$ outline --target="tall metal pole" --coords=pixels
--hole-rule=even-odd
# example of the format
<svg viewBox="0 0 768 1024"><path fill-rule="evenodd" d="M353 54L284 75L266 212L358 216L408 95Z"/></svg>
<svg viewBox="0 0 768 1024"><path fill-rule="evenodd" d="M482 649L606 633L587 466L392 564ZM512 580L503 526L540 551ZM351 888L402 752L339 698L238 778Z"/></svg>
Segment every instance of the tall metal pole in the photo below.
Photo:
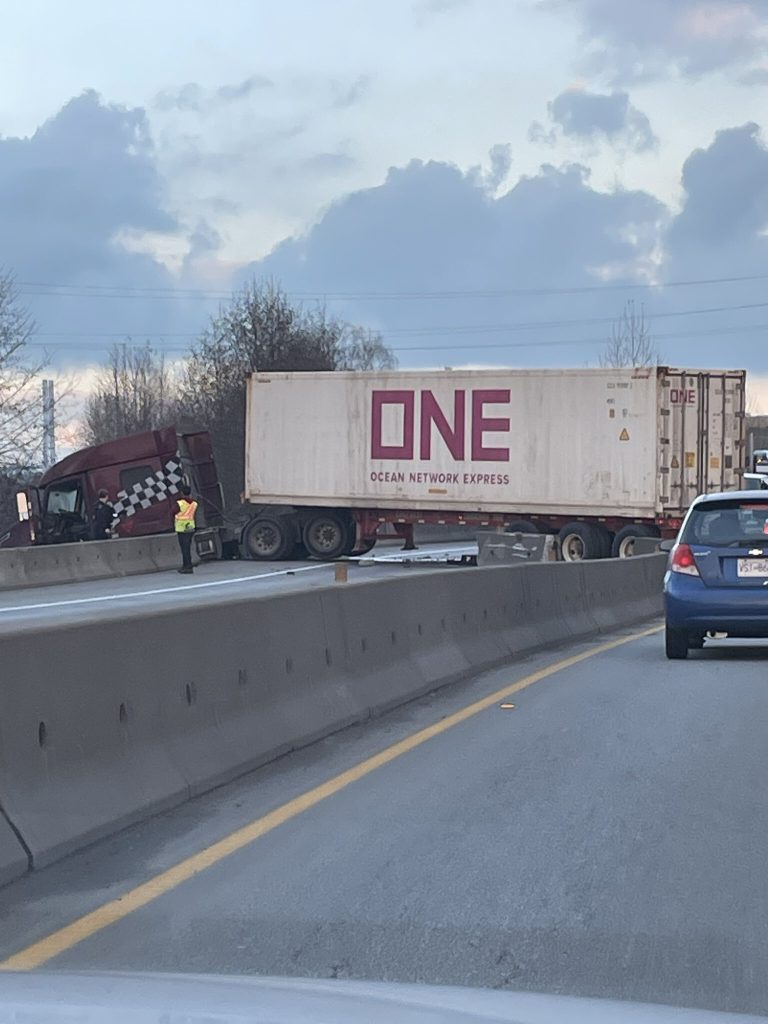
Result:
<svg viewBox="0 0 768 1024"><path fill-rule="evenodd" d="M43 379L42 385L43 425L42 458L44 470L56 463L55 434L55 414L54 381Z"/></svg>

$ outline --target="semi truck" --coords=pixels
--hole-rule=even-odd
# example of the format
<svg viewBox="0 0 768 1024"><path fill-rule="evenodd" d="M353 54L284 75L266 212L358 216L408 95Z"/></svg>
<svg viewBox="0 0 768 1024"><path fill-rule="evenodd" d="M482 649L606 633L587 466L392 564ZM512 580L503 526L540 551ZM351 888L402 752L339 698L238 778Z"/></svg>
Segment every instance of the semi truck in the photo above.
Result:
<svg viewBox="0 0 768 1024"><path fill-rule="evenodd" d="M171 531L174 494L182 477L189 480L200 500L197 552L204 559L230 554L267 561L306 556L331 560L370 551L383 529L392 530L411 546L418 525L457 525L515 532L557 534L565 561L630 556L637 537L673 537L696 494L740 488L749 467L744 466L745 371L653 368L622 369L252 373L247 382L244 503L232 521L225 514L210 438L203 430L182 431L172 427L84 449L50 468L33 492L20 497L20 522L0 545L85 539L88 514L102 486L116 499L121 536Z"/></svg>
<svg viewBox="0 0 768 1024"><path fill-rule="evenodd" d="M407 539L416 524L461 524L559 536L562 558L571 561L631 554L636 537L674 535L690 503L699 493L740 487L744 445L745 371L651 368L542 370L503 369L390 372L254 373L247 387L245 498L255 512L242 535L242 549L252 558L282 558L299 540L313 556L331 558L370 548L383 524L393 524Z"/></svg>
<svg viewBox="0 0 768 1024"><path fill-rule="evenodd" d="M201 539L215 537L214 552L220 554L227 540L223 497L209 436L206 431L194 428L187 430L170 427L131 435L74 452L49 468L36 486L30 486L17 495L18 521L0 539L0 548L89 541L91 533L91 515L101 489L106 489L117 513L116 534L125 537L135 537L172 531L175 508L172 500L184 478L193 483L199 503L198 521L202 528Z"/></svg>

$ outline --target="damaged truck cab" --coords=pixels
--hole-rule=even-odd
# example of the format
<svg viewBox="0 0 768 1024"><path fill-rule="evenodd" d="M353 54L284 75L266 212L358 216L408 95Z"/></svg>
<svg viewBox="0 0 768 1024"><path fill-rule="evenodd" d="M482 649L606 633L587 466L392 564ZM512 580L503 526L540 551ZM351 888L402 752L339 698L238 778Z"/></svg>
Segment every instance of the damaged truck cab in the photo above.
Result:
<svg viewBox="0 0 768 1024"><path fill-rule="evenodd" d="M209 435L201 430L178 430L173 426L121 438L72 453L47 470L37 484L16 495L19 520L0 540L0 548L75 542L89 540L91 535L91 515L101 489L106 489L118 515L116 530L119 537L136 537L167 532L173 530L174 498L182 481L188 480L200 502L198 518L203 543L207 527L216 540L215 548L221 545L219 529L223 523L223 500Z"/></svg>

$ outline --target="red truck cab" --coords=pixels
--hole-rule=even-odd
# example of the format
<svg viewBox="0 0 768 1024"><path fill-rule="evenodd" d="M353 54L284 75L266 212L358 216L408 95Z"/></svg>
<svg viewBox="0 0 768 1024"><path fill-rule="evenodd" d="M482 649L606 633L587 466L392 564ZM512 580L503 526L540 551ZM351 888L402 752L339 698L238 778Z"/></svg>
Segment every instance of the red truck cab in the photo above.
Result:
<svg viewBox="0 0 768 1024"><path fill-rule="evenodd" d="M124 437L72 453L46 471L37 486L29 488L19 497L19 521L0 540L0 548L89 540L91 535L91 516L101 489L105 489L118 515L117 532L120 537L135 537L172 531L175 508L174 498L183 479L190 483L199 501L198 526L217 527L223 522L223 500L209 435L201 430L178 431L174 425L156 430Z"/></svg>

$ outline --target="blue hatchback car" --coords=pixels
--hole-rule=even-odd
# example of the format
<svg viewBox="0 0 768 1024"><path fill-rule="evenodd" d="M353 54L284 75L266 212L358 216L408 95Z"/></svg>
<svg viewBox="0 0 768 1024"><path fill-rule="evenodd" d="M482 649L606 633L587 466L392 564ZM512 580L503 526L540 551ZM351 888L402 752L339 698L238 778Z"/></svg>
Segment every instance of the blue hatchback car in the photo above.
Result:
<svg viewBox="0 0 768 1024"><path fill-rule="evenodd" d="M740 491L699 496L690 507L671 553L664 587L666 619L666 654L669 659L685 659L690 649L701 648L708 635L716 634L742 638L768 638L768 491Z"/></svg>

